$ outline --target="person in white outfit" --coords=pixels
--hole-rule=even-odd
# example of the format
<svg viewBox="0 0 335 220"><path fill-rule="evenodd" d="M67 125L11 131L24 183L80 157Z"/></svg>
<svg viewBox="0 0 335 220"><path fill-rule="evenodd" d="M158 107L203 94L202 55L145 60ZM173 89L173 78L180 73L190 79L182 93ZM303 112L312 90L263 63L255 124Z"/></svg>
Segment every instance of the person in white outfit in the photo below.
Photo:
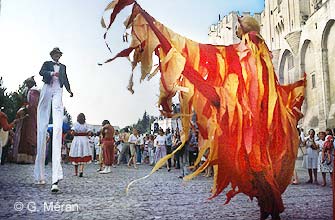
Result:
<svg viewBox="0 0 335 220"><path fill-rule="evenodd" d="M158 135L154 141L154 145L156 150L155 153L155 162L157 165L157 162L161 159L166 156L166 135L165 137L163 129L160 129ZM168 162L166 162L167 170L170 171L170 168Z"/></svg>
<svg viewBox="0 0 335 220"><path fill-rule="evenodd" d="M137 169L136 162L136 147L135 147L138 142L139 136L138 131L135 127L133 130L133 132L129 137L128 141L130 144L130 150L131 156L128 162L128 167L131 167L131 164L133 164L135 169Z"/></svg>
<svg viewBox="0 0 335 220"><path fill-rule="evenodd" d="M53 61L48 61L44 63L39 73L43 78L44 84L40 94L37 112L37 153L35 162L34 173L36 184L45 184L45 169L44 164L45 158L46 136L50 114L52 105L53 125L52 154L52 185L51 192L59 192L58 181L63 178L63 173L61 165L61 153L62 135L63 111L64 110L62 101L63 85L70 94L70 97L74 97L73 96L67 76L66 71L66 66L58 62L62 54L59 48L55 48L49 53Z"/></svg>
<svg viewBox="0 0 335 220"><path fill-rule="evenodd" d="M307 157L306 165L307 165L308 172L309 176L309 180L305 183L313 183L313 179L312 172L314 175L314 184L318 184L317 175L317 169L318 157L318 153L319 145L318 147L317 142L315 139L315 131L312 129L310 129L308 133L310 135L309 136L305 138L305 142L304 143L306 147Z"/></svg>
<svg viewBox="0 0 335 220"><path fill-rule="evenodd" d="M149 137L148 146L149 158L149 162L150 166L153 166L155 163L155 150L154 141L155 139L154 135L150 135Z"/></svg>
<svg viewBox="0 0 335 220"><path fill-rule="evenodd" d="M99 134L98 136L95 132L93 139L94 143L95 152L96 158L95 156L96 163L94 164L99 164L99 156L100 150L99 152L100 148L99 150L100 147L99 144L100 146L99 141Z"/></svg>

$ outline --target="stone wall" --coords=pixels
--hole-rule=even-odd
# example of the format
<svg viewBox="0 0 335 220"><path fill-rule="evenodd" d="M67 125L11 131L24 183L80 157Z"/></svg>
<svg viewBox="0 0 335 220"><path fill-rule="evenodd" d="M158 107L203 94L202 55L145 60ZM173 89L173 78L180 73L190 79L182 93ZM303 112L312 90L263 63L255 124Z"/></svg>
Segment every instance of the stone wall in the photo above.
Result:
<svg viewBox="0 0 335 220"><path fill-rule="evenodd" d="M273 55L273 62L275 70L281 83L291 83L301 78L305 72L307 76L306 99L303 108L304 118L298 123L306 129L313 128L317 130L323 130L328 127L332 128L335 127L335 40L335 4L335 0L265 0L265 7L263 12L254 14L255 18L259 20L261 25L261 33ZM221 35L228 36L227 32L235 33L235 30L221 29L219 25L217 29Z"/></svg>

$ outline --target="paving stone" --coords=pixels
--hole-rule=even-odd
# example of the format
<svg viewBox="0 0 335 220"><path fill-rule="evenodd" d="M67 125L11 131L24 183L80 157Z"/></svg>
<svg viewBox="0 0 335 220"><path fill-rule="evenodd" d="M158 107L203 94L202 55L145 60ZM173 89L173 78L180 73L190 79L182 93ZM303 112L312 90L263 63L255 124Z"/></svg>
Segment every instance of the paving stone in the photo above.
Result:
<svg viewBox="0 0 335 220"><path fill-rule="evenodd" d="M83 179L73 175L73 166L63 163L64 179L59 184L61 192L57 194L50 193L51 183L51 166L46 166L47 182L46 186L37 186L33 184L33 165L6 164L0 167L1 178L0 183L0 219L85 219L159 220L188 219L226 219L230 220L243 219L259 219L259 210L256 199L252 201L244 195L240 194L233 198L228 205L223 205L227 197L223 194L209 201L212 179L200 176L184 184L178 177L181 171L173 169L170 173L163 168L148 178L132 185L127 196L125 190L127 185L130 181L147 175L152 167L145 165L140 165L138 170L130 169L124 165L113 168L112 173L103 175L96 172L97 165L91 164L85 167ZM307 171L299 167L298 171L299 179L303 184L289 186L283 196L285 210L281 215L281 219L332 219L332 188L303 183L307 180ZM16 211L13 206L19 202L23 204L22 211ZM53 205L53 209L49 208Z"/></svg>

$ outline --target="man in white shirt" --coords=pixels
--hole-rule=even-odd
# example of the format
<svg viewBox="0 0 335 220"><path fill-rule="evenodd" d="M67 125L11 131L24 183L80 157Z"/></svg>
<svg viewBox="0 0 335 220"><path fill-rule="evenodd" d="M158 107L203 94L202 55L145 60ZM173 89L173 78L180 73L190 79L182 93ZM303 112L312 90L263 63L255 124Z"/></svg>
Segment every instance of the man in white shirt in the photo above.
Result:
<svg viewBox="0 0 335 220"><path fill-rule="evenodd" d="M100 163L98 162L99 160L100 147L99 144L99 136L96 134L94 134L94 139L92 140L94 140L95 156L96 156L95 159L97 161L96 164Z"/></svg>
<svg viewBox="0 0 335 220"><path fill-rule="evenodd" d="M138 165L142 163L142 152L144 148L144 138L143 134L140 134L137 141L136 146L136 162L137 160L136 164Z"/></svg>
<svg viewBox="0 0 335 220"><path fill-rule="evenodd" d="M137 129L135 128L134 127L133 132L129 137L129 140L128 141L130 145L130 150L131 156L128 162L128 167L132 166L131 165L132 162L133 164L135 169L136 167L137 169L136 162L136 147L135 147L138 141L139 136L138 133Z"/></svg>
<svg viewBox="0 0 335 220"><path fill-rule="evenodd" d="M64 110L62 101L63 85L70 94L70 97L74 97L73 96L67 76L66 71L66 65L59 63L59 60L62 55L60 49L56 47L49 53L53 61L48 61L44 63L40 71L40 74L43 78L44 85L41 91L37 112L37 152L34 170L34 173L36 184L45 184L45 171L44 164L45 158L46 136L52 103L53 127L52 154L52 185L51 192L59 192L58 181L63 178L63 173L61 165L61 151L62 137L63 111Z"/></svg>

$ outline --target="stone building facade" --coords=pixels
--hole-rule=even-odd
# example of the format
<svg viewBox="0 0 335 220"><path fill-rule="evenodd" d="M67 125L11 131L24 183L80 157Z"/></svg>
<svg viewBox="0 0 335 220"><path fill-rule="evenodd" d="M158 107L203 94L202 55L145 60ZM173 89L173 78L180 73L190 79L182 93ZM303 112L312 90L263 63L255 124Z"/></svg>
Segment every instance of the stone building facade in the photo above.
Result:
<svg viewBox="0 0 335 220"><path fill-rule="evenodd" d="M302 77L305 72L307 76L306 98L303 107L304 118L299 123L306 129L313 128L317 130L322 130L335 127L335 40L331 40L335 38L335 0L265 0L264 11L252 15L261 23L261 33L273 55L273 62L279 81L283 84L291 83ZM237 18L238 12L231 12L216 24L211 25L209 32L209 39L210 43L228 45L239 41L234 35L236 30ZM244 13L241 15L248 15L248 13Z"/></svg>

